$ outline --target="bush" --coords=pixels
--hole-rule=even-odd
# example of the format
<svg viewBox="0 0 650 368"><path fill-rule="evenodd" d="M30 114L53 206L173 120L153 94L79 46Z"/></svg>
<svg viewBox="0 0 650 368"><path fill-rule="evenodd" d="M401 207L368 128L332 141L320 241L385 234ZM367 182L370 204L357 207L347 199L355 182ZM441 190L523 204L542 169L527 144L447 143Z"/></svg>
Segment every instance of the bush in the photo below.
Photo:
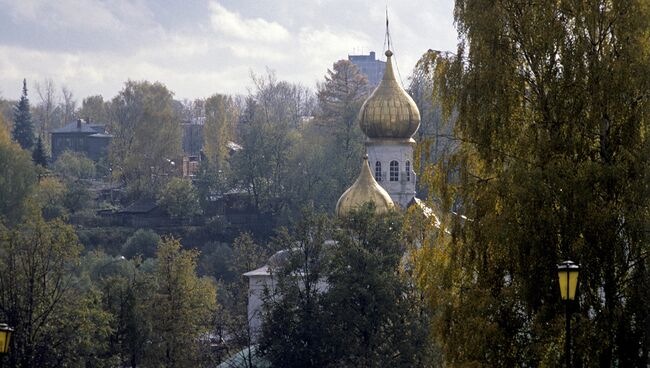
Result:
<svg viewBox="0 0 650 368"><path fill-rule="evenodd" d="M67 184L68 187L63 198L63 203L68 210L73 213L81 210L86 208L92 198L91 193L83 182L79 181L68 181Z"/></svg>
<svg viewBox="0 0 650 368"><path fill-rule="evenodd" d="M162 208L172 217L177 218L184 218L194 216L201 213L201 209L198 197L198 193L191 181L180 178L172 178L166 185L160 193L157 203Z"/></svg>
<svg viewBox="0 0 650 368"><path fill-rule="evenodd" d="M95 163L83 154L69 151L67 151L60 155L54 164L53 169L56 173L67 179L90 179L95 177L96 171Z"/></svg>
<svg viewBox="0 0 650 368"><path fill-rule="evenodd" d="M132 228L122 227L109 227L87 228L79 227L77 230L77 234L86 251L101 250L112 256L121 255L123 245L134 232Z"/></svg>
<svg viewBox="0 0 650 368"><path fill-rule="evenodd" d="M157 233L150 229L139 229L134 234L129 237L122 248L122 255L130 259L137 256L141 256L145 259L154 257L158 245L161 239Z"/></svg>
<svg viewBox="0 0 650 368"><path fill-rule="evenodd" d="M219 242L209 242L204 245L198 264L200 274L213 277L217 280L223 280L227 282L232 282L238 276L232 271L233 254L233 250L228 244Z"/></svg>
<svg viewBox="0 0 650 368"><path fill-rule="evenodd" d="M36 203L41 209L44 218L49 220L59 217L67 216L68 212L64 205L64 200L67 190L64 184L54 177L44 177L37 185L32 196Z"/></svg>

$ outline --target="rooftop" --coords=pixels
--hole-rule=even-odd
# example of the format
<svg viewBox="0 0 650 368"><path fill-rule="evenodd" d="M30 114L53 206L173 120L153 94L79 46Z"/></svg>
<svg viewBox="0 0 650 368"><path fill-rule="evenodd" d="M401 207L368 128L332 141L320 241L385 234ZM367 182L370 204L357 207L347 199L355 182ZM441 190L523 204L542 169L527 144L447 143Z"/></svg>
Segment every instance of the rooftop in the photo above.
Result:
<svg viewBox="0 0 650 368"><path fill-rule="evenodd" d="M51 131L53 133L90 133L88 134L104 133L104 124L91 124L82 119L79 119L66 125L65 126Z"/></svg>

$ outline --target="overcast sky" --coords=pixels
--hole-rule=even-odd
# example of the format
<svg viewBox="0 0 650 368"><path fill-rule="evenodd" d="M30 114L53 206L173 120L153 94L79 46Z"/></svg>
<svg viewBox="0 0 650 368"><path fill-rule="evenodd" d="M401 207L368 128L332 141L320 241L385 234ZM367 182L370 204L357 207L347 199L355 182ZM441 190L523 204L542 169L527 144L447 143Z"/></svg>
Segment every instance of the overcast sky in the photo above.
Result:
<svg viewBox="0 0 650 368"><path fill-rule="evenodd" d="M206 97L214 93L244 93L251 86L250 73L264 73L267 67L276 72L278 78L314 87L335 60L347 58L348 54L367 53L372 50L383 57L386 2L371 0L54 0L0 0L0 97L14 99L19 96L22 78L28 78L28 87L49 77L59 87L65 84L79 101L87 95L101 94L107 99L115 95L127 79L161 81L180 99ZM452 12L453 0L388 0L392 41L400 73L404 83L418 58L428 49L455 50L457 41Z"/></svg>

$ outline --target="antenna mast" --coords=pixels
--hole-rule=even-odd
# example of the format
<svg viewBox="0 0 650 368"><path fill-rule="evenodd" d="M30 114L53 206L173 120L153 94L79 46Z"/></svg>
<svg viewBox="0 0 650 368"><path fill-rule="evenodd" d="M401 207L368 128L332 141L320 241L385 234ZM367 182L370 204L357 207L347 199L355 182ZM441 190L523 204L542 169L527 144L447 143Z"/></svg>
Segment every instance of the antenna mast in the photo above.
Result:
<svg viewBox="0 0 650 368"><path fill-rule="evenodd" d="M388 49L389 51L391 48L391 39L389 29L388 7L386 3L385 17L386 21L386 27L384 45L384 51Z"/></svg>

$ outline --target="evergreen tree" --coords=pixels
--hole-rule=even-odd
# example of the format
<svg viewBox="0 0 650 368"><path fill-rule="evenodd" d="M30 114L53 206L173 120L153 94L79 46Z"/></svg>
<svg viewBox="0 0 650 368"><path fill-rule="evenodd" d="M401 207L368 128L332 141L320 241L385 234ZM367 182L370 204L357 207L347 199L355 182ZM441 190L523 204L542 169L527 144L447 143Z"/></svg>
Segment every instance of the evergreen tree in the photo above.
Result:
<svg viewBox="0 0 650 368"><path fill-rule="evenodd" d="M341 221L332 243L326 241L333 232L331 224L326 218L306 211L300 223L290 232L283 232L278 245L287 249L281 256L276 256L278 263L273 271L277 281L277 289L266 300L266 311L259 351L276 367L430 367L432 346L429 339L429 319L410 283L399 266L405 249L401 236L401 218L399 214L375 215L373 206L366 206Z"/></svg>
<svg viewBox="0 0 650 368"><path fill-rule="evenodd" d="M324 244L331 233L331 224L324 215L314 214L313 209L303 210L303 215L291 232L283 229L274 241L274 248L283 250L274 257L273 271L278 280L276 290L270 290L264 305L265 309L260 345L261 354L272 363L273 367L325 367L336 359L333 348L336 344L329 332L329 319L323 308L322 300L323 296L322 281L326 278L325 270L326 264Z"/></svg>
<svg viewBox="0 0 650 368"><path fill-rule="evenodd" d="M23 79L23 91L20 99L14 110L14 126L12 134L13 135L13 139L19 143L23 149L31 150L34 144L34 131L29 102L27 95L26 79Z"/></svg>
<svg viewBox="0 0 650 368"><path fill-rule="evenodd" d="M47 158L41 136L39 136L37 140L36 145L32 153L32 159L34 163L43 167L47 167Z"/></svg>
<svg viewBox="0 0 650 368"><path fill-rule="evenodd" d="M334 235L337 245L332 254L327 280L330 287L323 299L323 308L329 316L329 333L333 339L338 362L335 366L354 367L426 367L433 365L432 354L434 346L429 339L429 318L416 291L411 287L412 283L400 265L406 250L406 244L402 237L402 216L396 212L380 215L374 214L374 206L366 205L340 221L339 231Z"/></svg>
<svg viewBox="0 0 650 368"><path fill-rule="evenodd" d="M327 154L331 160L328 166L332 167L333 172L328 175L335 177L343 177L336 192L342 192L346 187L357 175L356 164L362 156L364 137L357 120L357 115L363 103L371 91L367 79L354 64L347 60L341 60L333 64L332 69L328 69L324 83L318 84L318 112L316 116L317 125L323 128L325 134L320 133L328 138L326 145Z"/></svg>

